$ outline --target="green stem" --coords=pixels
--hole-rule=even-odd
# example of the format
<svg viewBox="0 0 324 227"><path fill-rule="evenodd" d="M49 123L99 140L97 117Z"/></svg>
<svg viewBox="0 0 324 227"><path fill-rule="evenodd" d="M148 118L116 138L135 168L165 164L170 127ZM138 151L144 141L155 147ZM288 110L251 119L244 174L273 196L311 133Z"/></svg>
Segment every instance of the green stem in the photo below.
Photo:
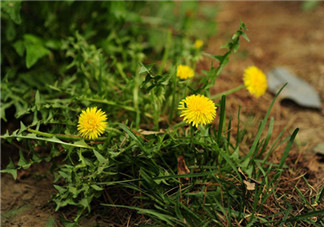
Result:
<svg viewBox="0 0 324 227"><path fill-rule="evenodd" d="M126 74L125 73L123 69L123 68L122 64L118 62L117 64L116 62L116 67L119 73L125 81L127 83L129 81Z"/></svg>
<svg viewBox="0 0 324 227"><path fill-rule="evenodd" d="M167 40L166 42L164 54L162 58L162 62L158 71L158 75L162 75L160 74L162 73L165 66L166 62L168 58L170 46L171 46L170 44L172 40L171 37L172 39L172 33L170 29L167 34Z"/></svg>
<svg viewBox="0 0 324 227"><path fill-rule="evenodd" d="M58 124L65 125L74 126L75 124L64 122L52 120L49 122L43 123L44 125L49 124ZM78 110L77 112L79 112Z"/></svg>
<svg viewBox="0 0 324 227"><path fill-rule="evenodd" d="M135 81L135 86L133 90L133 97L134 107L136 114L136 129L139 129L140 119L140 113L138 97L139 91L139 87L141 82L138 74L136 74ZM138 73L138 70L137 71Z"/></svg>
<svg viewBox="0 0 324 227"><path fill-rule="evenodd" d="M222 97L224 94L225 96L236 92L237 91L238 91L246 87L243 83L243 85L239 85L239 86L227 91L221 93L211 97L211 99L216 99Z"/></svg>
<svg viewBox="0 0 324 227"><path fill-rule="evenodd" d="M175 74L173 74L172 77L172 100L170 112L169 119L169 123L171 123L173 118L173 114L175 106L176 96L176 81L177 79Z"/></svg>
<svg viewBox="0 0 324 227"><path fill-rule="evenodd" d="M55 134L43 132L35 130L28 128L27 131L41 136L50 138L55 137L59 139L70 140L77 141L83 139L81 136L71 135ZM122 133L118 130L113 128L109 128L109 127L105 130L110 131L116 132L120 134ZM106 137L100 137L94 140L98 141L104 141L108 138Z"/></svg>
<svg viewBox="0 0 324 227"><path fill-rule="evenodd" d="M185 97L183 98L187 97L188 91L188 86L191 80L189 79L187 79L185 85L183 97Z"/></svg>
<svg viewBox="0 0 324 227"><path fill-rule="evenodd" d="M118 104L112 101L98 99L88 98L83 98L79 100L94 102L101 103L114 106L117 106L129 111L136 112L138 111L133 107L131 106L126 106ZM152 115L148 113L144 113L145 116L150 118L154 118L153 117Z"/></svg>
<svg viewBox="0 0 324 227"><path fill-rule="evenodd" d="M197 161L197 152L193 145L193 139L195 132L194 130L196 129L197 130L195 127L190 124L190 134L189 132L190 136L190 151L192 152L193 149L194 151L193 150L194 154L194 165L196 165Z"/></svg>
<svg viewBox="0 0 324 227"><path fill-rule="evenodd" d="M160 106L158 103L159 102L157 102L153 104L154 106L153 120L155 129L157 131L159 131L159 126Z"/></svg>
<svg viewBox="0 0 324 227"><path fill-rule="evenodd" d="M99 57L99 81L98 86L99 94L101 94L101 89L102 91L101 87L102 75L102 66L103 68L102 63L102 56L100 52Z"/></svg>

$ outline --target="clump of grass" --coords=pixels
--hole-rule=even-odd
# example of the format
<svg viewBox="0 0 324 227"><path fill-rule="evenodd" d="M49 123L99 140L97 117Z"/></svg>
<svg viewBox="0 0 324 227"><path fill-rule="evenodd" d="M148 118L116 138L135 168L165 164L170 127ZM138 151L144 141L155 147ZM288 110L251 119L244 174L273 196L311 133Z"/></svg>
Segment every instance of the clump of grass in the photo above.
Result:
<svg viewBox="0 0 324 227"><path fill-rule="evenodd" d="M285 163L297 133L298 128L288 137L282 139L282 133L272 140L274 119L269 117L272 106L281 90L277 93L260 125L247 153L243 153L240 149L244 133L239 126L233 129L226 108L226 96L245 88L258 97L265 93L266 87L266 76L259 70L255 73L249 71L248 82L221 94L211 94L210 90L218 79L233 53L238 52L240 38L248 40L245 23L241 22L239 28L225 47L228 51L223 55L206 54L200 45L188 36L195 24L193 18L195 5L180 14L179 34L168 28L170 21L134 13L139 8L145 12L150 3L105 2L98 8L88 3L43 3L42 7L73 4L92 19L86 27L78 32L61 31L66 37L56 37L52 40L31 35L6 40L18 52L5 55L6 73L2 81L4 111L14 106L16 110L15 120L20 122L20 129L1 135L2 141L27 147L29 152L19 149L19 162L11 162L2 172L10 173L16 178L18 169L26 169L35 163L50 162L55 179L53 185L58 192L52 198L56 205L56 211L69 207L77 207L77 212L72 219L76 224L96 207L104 213L108 209L120 209L134 211L145 216L147 223L154 225L188 226L269 225L323 224L319 218L324 212L316 208L323 198L323 188L309 202L298 188L294 188L306 206L302 213L291 213L293 208L280 189L281 176L288 169ZM19 20L20 2L5 6L6 23L29 24L24 20ZM200 73L194 71L196 64L204 55L218 61L218 65ZM286 145L280 163L271 163L268 158L282 145ZM166 37L161 48L153 41L157 31ZM16 66L9 61L18 62L22 57L26 50L26 62ZM47 72L42 80L36 76L50 68L55 69L55 73ZM155 58L160 57L161 62L147 60L150 50ZM140 26L152 26L152 31L141 33ZM94 28L95 23L106 21L109 26ZM47 147L46 153L38 153L36 147ZM71 20L77 27L78 16L74 13ZM112 14L107 18L99 13L106 10ZM51 61L42 65L41 61L48 55ZM169 3L159 3L163 9L169 9ZM61 28L55 27L49 30L54 34ZM277 205L277 210L269 205L269 201ZM41 48L41 54L35 53L34 48ZM95 35L98 30L105 33L106 37L101 34ZM35 10L32 5L25 5L30 10ZM47 18L47 24L56 19ZM119 219L126 219L116 212ZM86 8L93 9L91 14ZM15 7L13 12L8 7ZM18 30L23 28L13 26Z"/></svg>

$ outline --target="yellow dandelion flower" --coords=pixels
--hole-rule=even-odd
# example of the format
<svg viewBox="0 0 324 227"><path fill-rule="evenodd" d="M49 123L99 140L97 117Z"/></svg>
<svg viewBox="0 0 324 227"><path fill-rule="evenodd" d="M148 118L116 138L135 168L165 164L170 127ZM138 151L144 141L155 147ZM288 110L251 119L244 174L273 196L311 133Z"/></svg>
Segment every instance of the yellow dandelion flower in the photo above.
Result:
<svg viewBox="0 0 324 227"><path fill-rule="evenodd" d="M194 76L194 72L193 69L188 66L184 65L179 65L177 68L177 77L179 77L181 79L186 79L190 78Z"/></svg>
<svg viewBox="0 0 324 227"><path fill-rule="evenodd" d="M205 125L211 123L214 119L216 115L216 107L213 102L213 101L206 97L202 95L191 95L182 100L179 104L178 109L181 110L181 117L184 117L184 121L189 124L191 123L193 126L198 127L198 125Z"/></svg>
<svg viewBox="0 0 324 227"><path fill-rule="evenodd" d="M97 107L91 107L93 108L88 108L85 110L83 110L79 117L78 126L78 130L83 138L91 139L95 139L99 137L105 130L107 126L107 121L106 123L107 118L106 114L100 109L97 109Z"/></svg>
<svg viewBox="0 0 324 227"><path fill-rule="evenodd" d="M205 43L201 40L199 39L195 41L194 45L196 49L200 49L203 45Z"/></svg>
<svg viewBox="0 0 324 227"><path fill-rule="evenodd" d="M267 81L266 76L261 70L254 66L252 66L245 69L243 77L244 84L251 95L255 96L257 98L265 94L267 87Z"/></svg>

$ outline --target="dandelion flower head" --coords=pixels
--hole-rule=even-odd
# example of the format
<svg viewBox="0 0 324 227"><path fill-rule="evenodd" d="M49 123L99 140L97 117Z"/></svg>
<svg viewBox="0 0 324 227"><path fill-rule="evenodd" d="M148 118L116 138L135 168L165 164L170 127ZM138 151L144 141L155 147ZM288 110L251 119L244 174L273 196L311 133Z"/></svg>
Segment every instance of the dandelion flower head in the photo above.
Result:
<svg viewBox="0 0 324 227"><path fill-rule="evenodd" d="M186 79L190 78L194 76L194 72L193 69L188 66L184 65L179 65L177 68L177 77L179 77L181 79Z"/></svg>
<svg viewBox="0 0 324 227"><path fill-rule="evenodd" d="M186 123L191 124L196 127L198 127L198 125L205 125L211 123L214 119L216 115L216 107L213 102L213 101L206 97L202 95L191 95L180 101L178 108L181 112L180 116L185 118L183 119Z"/></svg>
<svg viewBox="0 0 324 227"><path fill-rule="evenodd" d="M204 44L202 40L199 39L195 41L194 45L196 49L200 49L203 45Z"/></svg>
<svg viewBox="0 0 324 227"><path fill-rule="evenodd" d="M100 109L97 109L97 107L91 107L93 108L88 108L85 110L83 110L79 117L78 126L78 130L83 138L91 139L95 139L99 137L105 130L107 126L107 121L106 123L107 118L106 114Z"/></svg>
<svg viewBox="0 0 324 227"><path fill-rule="evenodd" d="M243 80L244 84L251 95L255 96L257 98L265 94L267 87L267 80L265 75L261 70L254 66L252 66L245 69L243 77Z"/></svg>

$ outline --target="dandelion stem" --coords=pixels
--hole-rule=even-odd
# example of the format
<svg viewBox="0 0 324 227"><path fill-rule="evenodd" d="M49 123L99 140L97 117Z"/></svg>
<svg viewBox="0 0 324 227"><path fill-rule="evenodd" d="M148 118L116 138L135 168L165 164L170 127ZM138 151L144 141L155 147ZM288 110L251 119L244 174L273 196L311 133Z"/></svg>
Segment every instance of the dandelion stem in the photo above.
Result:
<svg viewBox="0 0 324 227"><path fill-rule="evenodd" d="M237 91L238 91L246 87L244 84L242 85L240 85L234 88L227 91L223 92L211 97L211 99L216 99L222 97L224 94L225 96L236 92Z"/></svg>
<svg viewBox="0 0 324 227"><path fill-rule="evenodd" d="M167 38L165 48L164 54L162 58L162 62L160 66L158 71L158 75L162 74L164 68L166 64L167 58L168 60L170 45L172 36L172 32L170 29L167 34Z"/></svg>
<svg viewBox="0 0 324 227"><path fill-rule="evenodd" d="M170 112L169 119L169 123L171 123L173 118L173 114L175 106L176 96L176 79L177 79L175 74L173 72L172 79L172 100Z"/></svg>
<svg viewBox="0 0 324 227"><path fill-rule="evenodd" d="M99 57L99 81L98 86L99 94L101 94L101 89L102 91L101 87L102 75L102 66L103 68L102 63L102 56L100 52Z"/></svg>
<svg viewBox="0 0 324 227"><path fill-rule="evenodd" d="M193 149L194 153L194 164L196 164L197 160L197 152L193 145L193 140L195 132L194 125L193 127L190 123L190 136L189 134L190 138L190 148L191 152Z"/></svg>

